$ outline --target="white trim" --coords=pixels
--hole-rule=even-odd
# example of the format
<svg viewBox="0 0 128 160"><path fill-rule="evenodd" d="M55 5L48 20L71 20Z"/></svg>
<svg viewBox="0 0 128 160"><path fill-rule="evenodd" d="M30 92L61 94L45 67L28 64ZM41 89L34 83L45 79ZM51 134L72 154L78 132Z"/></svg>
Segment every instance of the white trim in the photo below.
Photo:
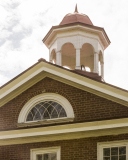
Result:
<svg viewBox="0 0 128 160"><path fill-rule="evenodd" d="M58 147L53 147L41 148L31 149L30 153L31 157L31 159L29 160L36 160L36 155L39 154L52 153L57 153L57 160L61 160L61 154L60 150L61 150L60 146Z"/></svg>
<svg viewBox="0 0 128 160"><path fill-rule="evenodd" d="M26 122L26 119L29 112L35 105L41 102L51 100L49 101L53 101L59 103L65 110L67 114L67 118L74 118L74 114L73 109L70 103L67 99L62 96L58 94L52 93L44 93L39 95L38 95L30 99L23 107L19 115L18 122L19 123L29 123L31 122ZM45 120L44 122L46 122Z"/></svg>
<svg viewBox="0 0 128 160"><path fill-rule="evenodd" d="M44 45L45 43L47 47L47 42L49 39L49 37L52 37L50 36L58 31L66 30L78 28L79 26L80 29L84 29L89 31L92 32L96 33L101 34L104 39L103 42L105 39L106 46L105 44L105 49L107 45L108 46L110 44L105 36L104 32L100 30L100 31L97 29L95 29L83 26L79 25L75 25L75 26L66 27L54 29L52 31L45 41L44 40Z"/></svg>
<svg viewBox="0 0 128 160"><path fill-rule="evenodd" d="M106 142L101 142L97 143L97 160L103 160L103 148L108 148L115 147L126 146L126 160L128 160L128 140L124 140L120 141L116 141Z"/></svg>
<svg viewBox="0 0 128 160"><path fill-rule="evenodd" d="M74 32L71 36L70 34L70 37L78 36L79 35L83 37L89 38L95 40L97 40L99 43L103 51L105 50L105 49L102 42L101 41L101 40L97 34L95 38L93 34L93 37L82 33L84 33L84 31L79 32L79 31L75 33ZM55 47L53 47L54 46L54 42L55 44L58 38L60 39L63 38L67 37L67 35L63 34L64 35L60 34L59 33L59 37L58 36L58 35L55 36L51 43L47 46L50 51ZM51 46L52 48L51 50ZM60 35L61 35L61 36L60 37Z"/></svg>
<svg viewBox="0 0 128 160"><path fill-rule="evenodd" d="M118 129L122 129L122 132L118 130L121 133L127 133L128 122L128 118L123 118L125 119L108 120L102 121L89 122L83 123L69 124L65 125L61 125L45 127L36 128L24 129L9 131L1 131L0 134L0 140L4 139L19 138L24 137L41 136L60 134L69 133L85 132L94 131L94 132L98 131L100 134L100 130L102 131L104 130L101 135L106 135L107 130L113 135L115 132L113 132L114 128L116 130L116 135L118 133L117 130ZM111 131L112 128L112 132Z"/></svg>
<svg viewBox="0 0 128 160"><path fill-rule="evenodd" d="M54 124L60 123L71 122L75 119L74 118L70 118L64 117L62 118L48 119L46 119L42 121L43 120L37 121L35 121L23 123L17 123L17 127L22 127L35 126L43 125Z"/></svg>
<svg viewBox="0 0 128 160"><path fill-rule="evenodd" d="M41 68L34 72L30 75L18 83L16 85L12 87L8 90L2 94L0 95L0 99L1 99L5 96L10 93L14 90L16 89L23 84L35 76L39 73L43 71L44 69L44 67Z"/></svg>
<svg viewBox="0 0 128 160"><path fill-rule="evenodd" d="M77 79L72 77L56 71L48 68L43 67L46 69L44 70L52 74L58 75L63 78L63 77L68 80L70 80L77 83L82 85L85 86L86 86L93 89L104 93L112 96L123 100L127 102L128 102L128 97L123 96L118 94L111 91L108 91L106 86L106 88L102 88L97 86L81 80L82 79Z"/></svg>
<svg viewBox="0 0 128 160"><path fill-rule="evenodd" d="M59 76L68 80L70 80L77 83L90 88L101 92L107 94L116 98L118 98L127 102L128 102L128 97L124 96L121 95L111 91L110 92L107 88L109 87L103 88L102 88L87 82L80 79L75 78L62 73L61 71L61 73L52 69L50 69L46 67L42 67L35 72L26 78L22 81L17 84L13 87L8 90L1 95L0 98L1 99L8 94L23 84L29 80L36 75L43 71L49 72L49 73ZM68 70L67 72L69 72ZM120 93L119 91L118 93Z"/></svg>

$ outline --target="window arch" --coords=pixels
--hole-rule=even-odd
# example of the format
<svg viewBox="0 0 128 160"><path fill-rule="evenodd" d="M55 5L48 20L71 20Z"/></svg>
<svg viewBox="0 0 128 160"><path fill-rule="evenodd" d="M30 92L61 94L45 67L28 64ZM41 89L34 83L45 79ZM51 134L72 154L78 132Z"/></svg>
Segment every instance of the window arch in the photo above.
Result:
<svg viewBox="0 0 128 160"><path fill-rule="evenodd" d="M44 93L39 95L38 95L30 99L23 107L19 115L18 121L18 125L19 124L25 123L23 124L32 123L30 122L35 123L40 121L40 123L46 123L46 121L50 123L53 123L53 121L60 122L61 120L66 121L64 120L69 121L73 120L74 116L73 108L72 107L70 103L67 99L60 95L55 93Z"/></svg>

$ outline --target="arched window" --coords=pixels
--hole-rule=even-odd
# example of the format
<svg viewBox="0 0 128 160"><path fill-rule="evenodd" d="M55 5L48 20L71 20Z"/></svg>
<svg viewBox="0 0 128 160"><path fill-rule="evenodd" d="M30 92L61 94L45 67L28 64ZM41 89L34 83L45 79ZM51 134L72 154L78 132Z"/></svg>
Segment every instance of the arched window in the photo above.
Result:
<svg viewBox="0 0 128 160"><path fill-rule="evenodd" d="M68 121L72 121L74 117L74 114L73 109L70 103L67 99L62 96L58 94L52 93L44 93L39 95L38 95L29 100L23 107L19 115L18 122L18 126L22 126L35 125L51 123L58 123Z"/></svg>
<svg viewBox="0 0 128 160"><path fill-rule="evenodd" d="M53 101L45 101L43 102L42 102L36 105L30 110L28 115L26 121L34 121L47 119L51 119L58 118L67 117L67 115L64 108L58 103Z"/></svg>

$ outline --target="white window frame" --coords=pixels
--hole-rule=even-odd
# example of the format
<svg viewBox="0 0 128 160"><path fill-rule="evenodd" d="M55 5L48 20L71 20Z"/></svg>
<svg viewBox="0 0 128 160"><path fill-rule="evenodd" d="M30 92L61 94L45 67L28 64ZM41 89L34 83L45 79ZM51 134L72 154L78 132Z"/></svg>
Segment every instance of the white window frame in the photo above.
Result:
<svg viewBox="0 0 128 160"><path fill-rule="evenodd" d="M58 94L54 93L44 93L39 95L38 95L30 99L23 107L19 115L18 122L18 124L16 125L22 126L26 126L23 124L27 124L28 126L33 124L37 125L44 123L44 124L51 123L55 122L55 123L59 122L72 121L74 118L74 112L72 107L69 101L64 97ZM64 108L67 115L67 117L58 118L54 119L43 120L39 121L26 121L27 116L30 111L35 105L41 103L39 102L43 102L44 101L53 101L58 103Z"/></svg>
<svg viewBox="0 0 128 160"><path fill-rule="evenodd" d="M61 160L61 151L60 153L61 147L59 146L55 147L41 148L31 149L30 152L30 160L36 160L36 155L39 154L53 153L56 153L57 155L57 160Z"/></svg>
<svg viewBox="0 0 128 160"><path fill-rule="evenodd" d="M97 143L97 160L103 160L103 148L107 148L116 147L126 146L126 160L128 160L128 141L126 140L121 140L123 141L119 141L105 142L101 142Z"/></svg>

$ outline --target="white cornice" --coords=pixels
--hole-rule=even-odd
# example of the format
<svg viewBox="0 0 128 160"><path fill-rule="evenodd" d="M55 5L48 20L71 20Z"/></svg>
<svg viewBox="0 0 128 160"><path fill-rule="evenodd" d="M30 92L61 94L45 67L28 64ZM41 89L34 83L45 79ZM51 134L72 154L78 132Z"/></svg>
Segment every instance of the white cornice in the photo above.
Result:
<svg viewBox="0 0 128 160"><path fill-rule="evenodd" d="M118 134L123 134L128 132L128 118L126 118L122 119L108 120L91 122L81 123L71 124L54 126L46 127L35 128L27 129L14 130L10 131L6 131L0 132L0 145L3 140L7 143L12 139L18 140L20 138L28 138L29 140L29 136L31 138L39 136L45 137L48 136L56 137L57 139L57 135L71 134L76 133L82 133L83 131L82 137L86 137L99 136ZM63 139L67 138L63 136L62 136ZM47 138L46 140L49 141L51 140ZM77 136L79 137L78 134ZM27 139L26 142L27 144ZM45 141L44 139L43 141Z"/></svg>
<svg viewBox="0 0 128 160"><path fill-rule="evenodd" d="M109 44L103 32L104 31L101 31L97 29L95 29L88 27L80 25L74 25L76 26L72 26L60 28L53 29L49 36L48 37L45 41L46 42L44 42L46 46L50 45L48 43L49 39L51 39L51 37L56 36L53 34L57 34L55 33L62 31L60 32L65 31L69 30L68 31L71 29L71 30L75 29L79 29L77 28L84 30L94 33L99 34L101 34L102 38L103 36L102 41L104 38L105 44L104 48L108 48L107 47Z"/></svg>

